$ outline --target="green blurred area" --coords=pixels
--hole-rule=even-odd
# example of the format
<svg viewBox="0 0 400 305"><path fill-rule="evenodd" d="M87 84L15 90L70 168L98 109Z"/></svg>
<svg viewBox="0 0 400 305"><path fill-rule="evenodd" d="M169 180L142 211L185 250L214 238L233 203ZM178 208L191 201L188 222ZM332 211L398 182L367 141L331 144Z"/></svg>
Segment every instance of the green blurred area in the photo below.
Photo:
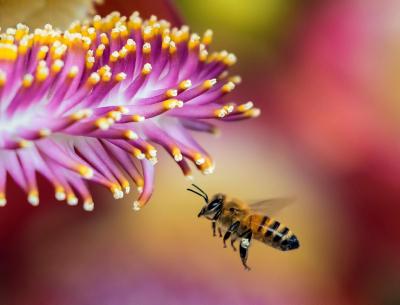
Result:
<svg viewBox="0 0 400 305"><path fill-rule="evenodd" d="M257 55L259 61L264 61L273 59L276 52L277 48L290 31L288 30L293 24L299 12L299 7L303 6L306 2L273 0L253 0L249 1L243 0L205 0L201 1L175 0L185 19L192 29L201 33L206 30L205 25L213 30L216 38L213 44L216 49L226 49L237 54L245 61L250 61Z"/></svg>

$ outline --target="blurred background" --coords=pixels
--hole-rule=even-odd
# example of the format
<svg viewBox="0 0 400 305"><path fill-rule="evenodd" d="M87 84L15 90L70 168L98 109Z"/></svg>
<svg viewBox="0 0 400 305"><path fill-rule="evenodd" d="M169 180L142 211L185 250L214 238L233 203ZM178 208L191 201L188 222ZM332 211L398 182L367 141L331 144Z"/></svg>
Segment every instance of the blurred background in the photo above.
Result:
<svg viewBox="0 0 400 305"><path fill-rule="evenodd" d="M157 169L155 192L149 205L138 214L131 211L133 196L114 202L111 195L101 189L95 189L96 210L91 213L52 202L51 194L38 209L27 205L21 193L15 193L14 201L0 211L0 304L75 304L120 305L185 304L308 305L319 304L390 305L400 304L400 102L400 56L400 2L392 0L303 1L255 0L150 1L140 0L106 0L94 6L88 1L43 1L42 6L20 5L6 0L0 2L2 11L29 24L39 26L50 21L63 28L70 21L54 17L61 12L70 13L70 19L81 18L82 11L95 10L103 15L116 9L128 15L137 8L146 16L153 13L177 23L183 22L200 33L211 27L215 31L214 48L232 51L240 58L234 69L244 81L230 98L235 101L253 100L263 111L259 119L221 126L221 135L217 137L198 135L199 140L213 156L217 164L216 172L210 176L195 175L195 182L209 193L224 192L242 199L256 199L280 196L295 196L298 200L279 214L279 219L290 227L300 239L300 250L284 253L253 242L249 257L250 272L244 272L237 253L222 247L222 241L211 235L210 222L196 218L203 202L185 189L190 185L169 157L162 154ZM20 21L0 16L0 25L4 27Z"/></svg>

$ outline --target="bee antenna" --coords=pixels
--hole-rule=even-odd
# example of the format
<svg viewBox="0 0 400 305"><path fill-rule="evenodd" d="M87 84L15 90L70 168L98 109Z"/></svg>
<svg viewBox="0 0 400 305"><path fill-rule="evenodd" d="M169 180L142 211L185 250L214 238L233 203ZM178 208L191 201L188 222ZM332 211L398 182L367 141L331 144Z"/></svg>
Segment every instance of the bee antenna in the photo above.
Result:
<svg viewBox="0 0 400 305"><path fill-rule="evenodd" d="M201 188L194 184L191 185L193 186L203 194L207 200L208 203L208 197L207 193L202 190Z"/></svg>
<svg viewBox="0 0 400 305"><path fill-rule="evenodd" d="M193 190L188 188L187 190L196 194L203 198L206 202L207 204L208 202L208 198L207 196L197 192L198 191Z"/></svg>

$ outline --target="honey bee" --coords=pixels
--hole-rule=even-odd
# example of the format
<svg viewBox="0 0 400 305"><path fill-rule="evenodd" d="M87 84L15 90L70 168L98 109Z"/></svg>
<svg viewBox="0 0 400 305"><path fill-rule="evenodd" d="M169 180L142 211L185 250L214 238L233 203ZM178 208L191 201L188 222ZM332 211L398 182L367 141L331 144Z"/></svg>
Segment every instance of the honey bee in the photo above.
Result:
<svg viewBox="0 0 400 305"><path fill-rule="evenodd" d="M206 204L199 213L197 217L204 217L212 221L212 227L213 235L216 236L216 231L218 228L219 236L223 238L224 247L226 247L226 241L231 237L231 245L234 251L237 250L234 244L236 240L240 239L239 252L242 263L246 270L251 270L247 264L248 254L252 239L259 241L278 250L285 251L297 249L300 246L299 241L289 228L282 224L278 221L266 215L267 212L271 213L287 205L293 199L287 198L281 198L269 199L249 204L239 200L230 198L223 194L219 193L213 196L211 201L205 192L197 186L192 184L195 189L186 189L200 196L205 200Z"/></svg>

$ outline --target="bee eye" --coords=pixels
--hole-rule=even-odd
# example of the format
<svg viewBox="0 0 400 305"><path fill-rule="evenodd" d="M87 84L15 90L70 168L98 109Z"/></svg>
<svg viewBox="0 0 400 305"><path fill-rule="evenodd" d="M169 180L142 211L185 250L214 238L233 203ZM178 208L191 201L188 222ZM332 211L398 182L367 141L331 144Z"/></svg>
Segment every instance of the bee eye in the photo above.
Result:
<svg viewBox="0 0 400 305"><path fill-rule="evenodd" d="M207 206L207 210L212 211L210 210L214 210L217 207L221 205L221 202L219 200L215 200L213 201Z"/></svg>

